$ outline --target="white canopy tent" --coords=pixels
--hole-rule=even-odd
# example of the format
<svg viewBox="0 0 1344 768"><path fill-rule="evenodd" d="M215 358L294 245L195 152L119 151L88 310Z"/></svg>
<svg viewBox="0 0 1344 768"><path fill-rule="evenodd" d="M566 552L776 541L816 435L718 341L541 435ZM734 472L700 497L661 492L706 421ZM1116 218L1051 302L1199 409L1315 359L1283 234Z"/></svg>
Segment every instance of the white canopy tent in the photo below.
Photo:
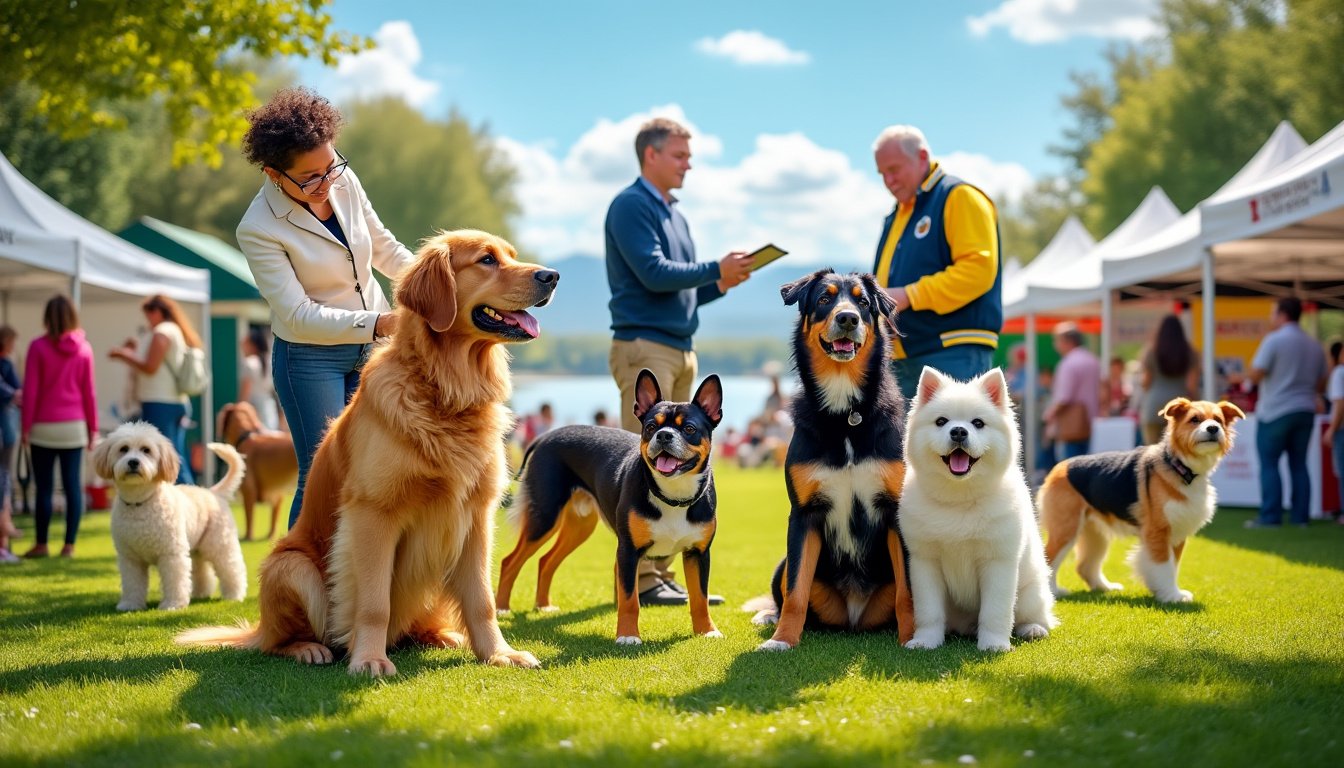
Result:
<svg viewBox="0 0 1344 768"><path fill-rule="evenodd" d="M16 328L22 340L32 339L43 332L41 317L43 306L55 293L68 292L80 310L81 324L95 352L95 372L102 421L114 423L111 406L121 400L129 381L128 367L108 360L105 353L139 331L144 322L138 307L143 298L157 292L172 297L191 315L198 318L198 330L209 347L210 279L208 270L183 267L131 244L70 211L25 178L0 155L0 320ZM198 415L206 441L212 439L212 391L208 386L202 397L202 413ZM206 462L208 479L214 462ZM20 355L26 353L26 343L18 349Z"/></svg>
<svg viewBox="0 0 1344 768"><path fill-rule="evenodd" d="M1035 259L1005 278L1002 283L1002 297L1005 318L1024 314L1015 308L1025 307L1028 296L1029 286L1033 279L1059 269L1093 248L1096 242L1077 217L1070 215ZM1039 367L1036 346L1035 312L1027 311L1026 316L1027 377L1025 382L1024 441L1027 454L1027 467L1032 465L1034 448L1036 444L1037 418L1035 411L1038 385L1035 374Z"/></svg>

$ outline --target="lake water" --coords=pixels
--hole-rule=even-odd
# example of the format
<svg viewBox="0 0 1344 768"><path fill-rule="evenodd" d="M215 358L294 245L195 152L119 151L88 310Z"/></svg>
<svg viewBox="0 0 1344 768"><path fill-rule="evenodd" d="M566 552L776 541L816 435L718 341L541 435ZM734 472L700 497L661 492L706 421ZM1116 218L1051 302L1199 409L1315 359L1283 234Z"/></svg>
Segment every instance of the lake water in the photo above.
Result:
<svg viewBox="0 0 1344 768"><path fill-rule="evenodd" d="M541 376L515 375L511 408L521 416L537 412L542 403L550 403L554 412L556 425L591 424L596 411L604 409L615 425L619 425L620 396L614 381L607 376ZM770 390L770 379L762 376L722 376L721 380L724 388L724 417L719 429L734 427L741 433L752 418L760 414ZM787 375L781 379L781 387L786 395L796 387L796 381Z"/></svg>

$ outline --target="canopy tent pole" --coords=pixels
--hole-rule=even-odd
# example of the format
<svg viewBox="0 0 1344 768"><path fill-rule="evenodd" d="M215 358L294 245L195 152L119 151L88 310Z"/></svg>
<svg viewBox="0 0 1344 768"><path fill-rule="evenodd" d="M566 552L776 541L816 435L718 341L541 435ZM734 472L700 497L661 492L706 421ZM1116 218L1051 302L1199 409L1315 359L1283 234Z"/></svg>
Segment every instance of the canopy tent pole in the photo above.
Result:
<svg viewBox="0 0 1344 768"><path fill-rule="evenodd" d="M74 271L71 277L71 295L72 301L77 312L82 310L82 281L83 259L83 247L82 240L76 239L74 243L75 260L74 267Z"/></svg>
<svg viewBox="0 0 1344 768"><path fill-rule="evenodd" d="M1101 361L1102 370L1107 372L1104 378L1109 391L1114 382L1109 381L1110 361L1113 355L1110 317L1113 310L1113 291L1108 289L1103 292L1101 299L1101 320L1100 339Z"/></svg>
<svg viewBox="0 0 1344 768"><path fill-rule="evenodd" d="M208 448L209 443L214 442L213 393L214 380L212 376L207 378L201 397L201 412L198 416L203 440L206 446L203 456L203 469L206 487L214 484L216 463L212 453ZM211 343L211 301L208 294L206 300L201 306L201 339L207 354L207 370L212 369Z"/></svg>
<svg viewBox="0 0 1344 768"><path fill-rule="evenodd" d="M1026 351L1026 379L1024 383L1024 400L1023 407L1024 433L1023 462L1029 482L1034 476L1035 471L1038 424L1037 404L1038 372L1036 314L1030 311L1025 317Z"/></svg>
<svg viewBox="0 0 1344 768"><path fill-rule="evenodd" d="M1202 397L1206 400L1214 400L1216 383L1215 376L1215 310L1216 288L1214 276L1214 259L1211 247L1205 247L1202 252L1202 337L1202 368L1203 372Z"/></svg>

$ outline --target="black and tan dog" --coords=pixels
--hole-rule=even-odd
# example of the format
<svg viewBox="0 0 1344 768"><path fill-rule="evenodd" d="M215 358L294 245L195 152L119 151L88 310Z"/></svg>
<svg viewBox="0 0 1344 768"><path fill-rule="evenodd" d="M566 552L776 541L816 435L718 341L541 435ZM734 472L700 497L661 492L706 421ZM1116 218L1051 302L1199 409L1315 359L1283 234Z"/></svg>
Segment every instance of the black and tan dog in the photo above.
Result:
<svg viewBox="0 0 1344 768"><path fill-rule="evenodd" d="M1112 537L1136 533L1140 540L1132 561L1136 571L1159 602L1191 602L1193 595L1177 585L1178 567L1187 539L1211 520L1216 509L1216 492L1208 478L1231 448L1235 435L1232 424L1245 415L1237 406L1225 400L1217 403L1175 398L1159 413L1168 421L1162 442L1122 452L1108 452L1069 459L1053 467L1036 498L1041 520L1048 533L1046 556L1051 568L1050 587L1057 597L1068 593L1056 583L1061 562L1077 543L1077 571L1091 589L1103 591L1119 589L1121 585L1108 581L1101 570Z"/></svg>
<svg viewBox="0 0 1344 768"><path fill-rule="evenodd" d="M716 531L716 498L710 464L712 430L722 419L722 387L717 375L704 380L689 403L665 402L653 372L642 370L637 379L634 412L643 424L641 435L614 428L579 425L562 427L543 434L527 451L510 517L520 529L518 544L502 562L495 606L502 611L508 610L512 588L524 563L554 536L557 544L540 559L536 603L541 610L554 610L549 594L553 576L560 563L592 534L599 515L618 536L616 571L618 611L617 644L640 644L636 571L640 558L664 558L681 552L687 581L693 630L700 635L721 637L709 615L707 602L711 544Z"/></svg>
<svg viewBox="0 0 1344 768"><path fill-rule="evenodd" d="M804 626L854 630L897 626L901 643L913 636L914 622L904 548L897 527L898 500L903 481L903 403L890 366L890 337L895 331L895 304L868 274L840 275L827 268L780 288L785 305L798 305L800 314L793 338L793 352L802 387L790 404L795 429L786 458L786 483L791 506L787 537L787 552L772 580L773 605L756 616L759 623L778 621L773 637L759 646L763 650L788 650L798 645Z"/></svg>

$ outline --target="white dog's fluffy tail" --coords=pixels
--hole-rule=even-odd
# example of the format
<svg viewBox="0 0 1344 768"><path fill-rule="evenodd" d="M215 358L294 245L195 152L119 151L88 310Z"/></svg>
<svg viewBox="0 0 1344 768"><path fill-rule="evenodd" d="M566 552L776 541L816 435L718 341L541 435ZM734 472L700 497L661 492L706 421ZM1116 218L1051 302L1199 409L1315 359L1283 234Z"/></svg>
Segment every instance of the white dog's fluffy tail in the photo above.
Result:
<svg viewBox="0 0 1344 768"><path fill-rule="evenodd" d="M245 460L234 447L227 444L213 442L207 444L210 449L225 462L228 468L225 476L209 490L225 499L232 499L241 485L246 471L246 465Z"/></svg>
<svg viewBox="0 0 1344 768"><path fill-rule="evenodd" d="M181 645L202 646L222 646L256 650L260 648L261 635L260 626L253 626L244 620L240 620L236 626L210 626L184 630L175 636L175 642Z"/></svg>

